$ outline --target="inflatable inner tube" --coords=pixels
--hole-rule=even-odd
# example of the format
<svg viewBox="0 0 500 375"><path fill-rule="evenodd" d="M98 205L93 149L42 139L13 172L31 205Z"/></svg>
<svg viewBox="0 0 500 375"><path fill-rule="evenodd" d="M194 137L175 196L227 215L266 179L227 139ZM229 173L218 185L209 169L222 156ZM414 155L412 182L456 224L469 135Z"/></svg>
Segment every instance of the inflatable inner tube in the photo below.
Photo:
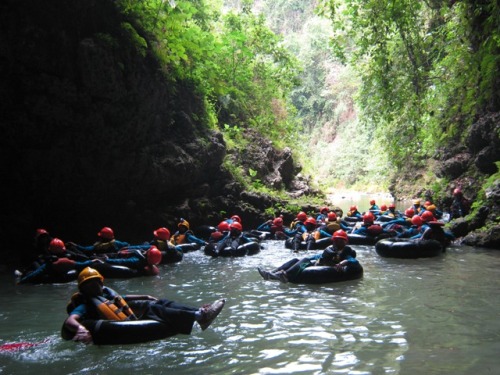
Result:
<svg viewBox="0 0 500 375"><path fill-rule="evenodd" d="M224 248L217 250L219 243L209 243L204 249L204 253L209 256L216 257L220 256L225 257L240 257L248 255L254 255L260 252L261 248L259 243L252 241L239 246L235 249L228 246Z"/></svg>
<svg viewBox="0 0 500 375"><path fill-rule="evenodd" d="M309 250L324 250L324 249L332 244L331 237L326 237L317 240L310 245ZM285 248L289 249L294 250L294 240L293 238L289 238L285 240ZM305 241L301 241L299 248L299 250L308 250L308 243Z"/></svg>
<svg viewBox="0 0 500 375"><path fill-rule="evenodd" d="M379 241L383 239L391 237L391 233L382 233L376 237L363 235L359 234L354 234L350 233L352 234L348 234L349 244L352 245L374 245Z"/></svg>
<svg viewBox="0 0 500 375"><path fill-rule="evenodd" d="M175 250L169 250L168 252L166 251L161 251L162 255L161 264L170 264L180 262L183 258L183 253L179 251Z"/></svg>
<svg viewBox="0 0 500 375"><path fill-rule="evenodd" d="M218 255L224 257L239 257L249 255L254 255L260 252L260 247L259 243L252 241L239 246L235 249L231 247L226 247L220 250Z"/></svg>
<svg viewBox="0 0 500 375"><path fill-rule="evenodd" d="M363 277L363 270L362 266L350 268L346 272L340 271L333 267L323 266L310 266L303 270L298 276L289 281L293 283L314 284L320 284L353 280L359 279Z"/></svg>
<svg viewBox="0 0 500 375"><path fill-rule="evenodd" d="M378 242L375 246L376 251L380 256L385 257L399 258L412 259L438 256L443 253L443 248L440 242L433 240L385 239Z"/></svg>
<svg viewBox="0 0 500 375"><path fill-rule="evenodd" d="M103 277L108 278L129 278L136 277L141 275L137 270L124 266L112 265L104 263L93 263L92 268L96 269Z"/></svg>
<svg viewBox="0 0 500 375"><path fill-rule="evenodd" d="M197 243L183 243L185 244L181 244L175 245L175 246L183 251L183 253L194 251L201 249L201 245Z"/></svg>
<svg viewBox="0 0 500 375"><path fill-rule="evenodd" d="M81 322L90 332L92 336L94 344L101 345L134 344L163 339L178 334L175 329L163 323L153 320L118 321L104 320L85 320ZM140 316L140 305L144 306L144 301L129 301L129 306ZM74 333L69 331L63 324L61 335L64 340L70 340L74 337Z"/></svg>

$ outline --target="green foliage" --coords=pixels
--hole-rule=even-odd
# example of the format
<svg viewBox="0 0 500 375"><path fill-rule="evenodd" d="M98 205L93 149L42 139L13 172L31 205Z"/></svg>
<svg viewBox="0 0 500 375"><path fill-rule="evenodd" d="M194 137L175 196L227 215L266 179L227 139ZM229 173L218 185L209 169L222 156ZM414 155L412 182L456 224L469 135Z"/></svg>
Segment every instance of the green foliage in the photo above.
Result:
<svg viewBox="0 0 500 375"><path fill-rule="evenodd" d="M332 20L334 33L331 47L338 58L358 68L362 84L357 99L366 123L376 124L376 135L383 138L388 147L390 160L396 169L413 162L415 155L426 158L439 146L464 137L478 110L487 108L490 103L498 102L498 94L494 88L498 82L499 60L499 7L496 1L485 1L480 4L470 1L457 1L451 7L448 3L418 2L407 0L386 1L368 0L325 0L320 3L319 12Z"/></svg>

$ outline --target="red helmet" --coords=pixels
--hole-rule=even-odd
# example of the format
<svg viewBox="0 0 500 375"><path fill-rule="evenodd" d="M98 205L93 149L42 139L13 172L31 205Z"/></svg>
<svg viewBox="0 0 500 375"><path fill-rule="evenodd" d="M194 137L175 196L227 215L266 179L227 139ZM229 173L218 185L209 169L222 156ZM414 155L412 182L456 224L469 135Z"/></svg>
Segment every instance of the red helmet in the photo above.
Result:
<svg viewBox="0 0 500 375"><path fill-rule="evenodd" d="M234 221L241 223L241 219L238 215L234 215L230 217L232 218L231 219Z"/></svg>
<svg viewBox="0 0 500 375"><path fill-rule="evenodd" d="M433 213L430 211L426 211L422 213L421 217L424 222L435 221L435 219Z"/></svg>
<svg viewBox="0 0 500 375"><path fill-rule="evenodd" d="M382 204L384 205L381 205L380 210L383 211L387 211L388 208L386 204Z"/></svg>
<svg viewBox="0 0 500 375"><path fill-rule="evenodd" d="M332 237L332 239L340 238L346 240L344 241L348 242L348 238L347 234L344 230L340 229L336 231L335 231Z"/></svg>
<svg viewBox="0 0 500 375"><path fill-rule="evenodd" d="M462 195L462 192L460 188L455 188L453 192L454 197L455 196Z"/></svg>
<svg viewBox="0 0 500 375"><path fill-rule="evenodd" d="M412 217L411 221L413 225L420 226L423 224L423 221L421 217L417 215L416 215Z"/></svg>
<svg viewBox="0 0 500 375"><path fill-rule="evenodd" d="M329 208L325 206L326 207L322 207L320 210L320 213L322 213L326 211L327 213L329 210Z"/></svg>
<svg viewBox="0 0 500 375"><path fill-rule="evenodd" d="M312 218L314 217L310 217L306 219L305 224L310 224L316 226L317 224L316 219Z"/></svg>
<svg viewBox="0 0 500 375"><path fill-rule="evenodd" d="M377 202L376 201L372 199L371 201L370 199L370 205L373 205Z"/></svg>
<svg viewBox="0 0 500 375"><path fill-rule="evenodd" d="M390 210L391 209L395 209L396 207L397 206L393 203L392 203L388 206Z"/></svg>
<svg viewBox="0 0 500 375"><path fill-rule="evenodd" d="M353 205L355 206L351 206L349 210L350 211L352 212L357 211L357 206Z"/></svg>
<svg viewBox="0 0 500 375"><path fill-rule="evenodd" d="M335 212L329 212L328 215L328 219L329 223L331 221L335 221L337 220L337 216Z"/></svg>
<svg viewBox="0 0 500 375"><path fill-rule="evenodd" d="M405 210L405 216L409 217L410 218L414 216L415 214L414 210L411 208L409 208Z"/></svg>
<svg viewBox="0 0 500 375"><path fill-rule="evenodd" d="M114 239L114 234L113 230L109 227L103 227L97 235L102 238L107 240L111 240Z"/></svg>
<svg viewBox="0 0 500 375"><path fill-rule="evenodd" d="M161 240L166 241L168 241L170 238L170 232L167 228L163 227L161 228L159 228L153 232L155 236Z"/></svg>
<svg viewBox="0 0 500 375"><path fill-rule="evenodd" d="M242 230L242 225L238 222L234 222L230 224L230 228L231 230L235 229L241 232Z"/></svg>
<svg viewBox="0 0 500 375"><path fill-rule="evenodd" d="M370 212L363 214L363 222L366 223L373 223L375 219L374 215Z"/></svg>
<svg viewBox="0 0 500 375"><path fill-rule="evenodd" d="M63 241L57 238L55 238L51 240L48 250L52 253L57 254L64 252L66 250L65 245Z"/></svg>
<svg viewBox="0 0 500 375"><path fill-rule="evenodd" d="M220 232L228 231L230 230L230 226L228 222L227 221L223 221L219 223L217 227Z"/></svg>
<svg viewBox="0 0 500 375"><path fill-rule="evenodd" d="M273 225L278 226L282 226L283 224L283 218L279 217L278 217L273 220Z"/></svg>
<svg viewBox="0 0 500 375"><path fill-rule="evenodd" d="M153 246L147 250L146 254L146 258L149 265L156 265L161 263L162 255L161 251L157 248L157 247Z"/></svg>
<svg viewBox="0 0 500 375"><path fill-rule="evenodd" d="M433 202L427 201L424 203L424 207L430 206L432 203Z"/></svg>
<svg viewBox="0 0 500 375"><path fill-rule="evenodd" d="M41 236L43 235L47 235L49 234L48 231L42 228L38 228L40 229L36 229L35 238L36 239L37 239Z"/></svg>
<svg viewBox="0 0 500 375"><path fill-rule="evenodd" d="M302 211L297 215L297 219L301 221L305 221L307 218L307 214L304 212Z"/></svg>

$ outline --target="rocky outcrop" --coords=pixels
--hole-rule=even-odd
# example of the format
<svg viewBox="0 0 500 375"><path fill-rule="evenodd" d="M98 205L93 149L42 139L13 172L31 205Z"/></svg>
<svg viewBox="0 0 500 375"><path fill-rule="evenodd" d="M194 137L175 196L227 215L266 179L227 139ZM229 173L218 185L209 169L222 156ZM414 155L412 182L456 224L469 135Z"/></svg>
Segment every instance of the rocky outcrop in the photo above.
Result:
<svg viewBox="0 0 500 375"><path fill-rule="evenodd" d="M223 166L227 151L223 135L209 127L203 100L189 81L171 80L158 63L148 46L147 35L131 20L119 13L111 0L86 0L41 2L32 0L7 0L0 4L0 144L1 162L0 175L6 200L0 213L1 249L29 249L35 228L45 226L52 234L68 240L90 244L101 226L113 226L119 238L140 242L150 238L153 229L163 225L172 228L181 216L195 224L217 223L225 215L238 213L250 224L259 222L264 209L276 203L272 198L246 191ZM251 147L235 158L244 168L256 170L261 181L270 187L309 190L305 183L298 188L293 183L300 168L295 164L290 149L278 150L261 137L258 147Z"/></svg>

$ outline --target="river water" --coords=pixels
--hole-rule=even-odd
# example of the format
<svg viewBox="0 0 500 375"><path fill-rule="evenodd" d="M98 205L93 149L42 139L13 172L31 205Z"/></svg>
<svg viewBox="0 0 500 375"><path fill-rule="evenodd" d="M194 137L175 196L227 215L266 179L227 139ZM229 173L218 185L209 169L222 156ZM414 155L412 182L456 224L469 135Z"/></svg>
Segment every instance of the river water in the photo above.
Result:
<svg viewBox="0 0 500 375"><path fill-rule="evenodd" d="M0 374L7 374L167 374L472 374L498 373L500 364L500 294L497 289L500 278L500 251L453 246L443 256L428 259L406 260L380 258L370 246L354 246L366 273L361 280L321 285L296 285L262 280L256 269L257 265L272 268L293 257L292 251L284 249L282 241L264 242L265 249L253 257L211 259L200 251L188 253L182 262L174 266L162 266L160 276L120 280L106 279L107 284L121 293L143 293L161 296L197 306L223 296L227 298L225 309L209 329L202 332L196 324L191 336L180 335L160 341L128 346L87 346L61 340L58 332L65 317L65 306L77 284L41 285L15 285L12 274L5 272L0 277L0 344L15 342L31 342L39 345L14 352L0 353Z"/></svg>

